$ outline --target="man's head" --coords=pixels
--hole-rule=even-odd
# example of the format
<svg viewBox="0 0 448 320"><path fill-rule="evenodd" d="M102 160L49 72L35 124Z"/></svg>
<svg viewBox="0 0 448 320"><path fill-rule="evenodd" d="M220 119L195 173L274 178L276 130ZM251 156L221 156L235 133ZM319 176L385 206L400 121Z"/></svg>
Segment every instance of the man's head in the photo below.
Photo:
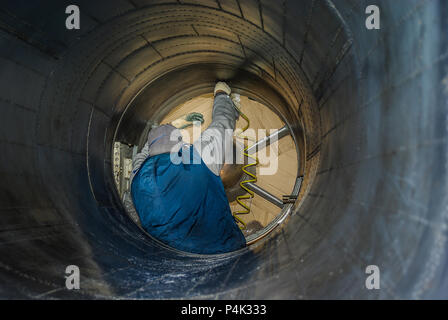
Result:
<svg viewBox="0 0 448 320"><path fill-rule="evenodd" d="M164 153L168 153L172 152L174 148L180 147L182 143L182 135L179 129L170 124L167 124L154 128L149 132L148 137L149 155L153 156Z"/></svg>

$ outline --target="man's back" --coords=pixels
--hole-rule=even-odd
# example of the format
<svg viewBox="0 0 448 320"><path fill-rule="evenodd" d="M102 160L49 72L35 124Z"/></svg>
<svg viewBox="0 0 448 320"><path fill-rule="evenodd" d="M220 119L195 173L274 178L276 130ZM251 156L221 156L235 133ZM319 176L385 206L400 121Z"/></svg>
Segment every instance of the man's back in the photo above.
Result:
<svg viewBox="0 0 448 320"><path fill-rule="evenodd" d="M194 253L209 254L222 253L237 250L245 246L245 240L244 236L234 221L225 193L221 178L208 169L192 145L189 150L190 160L179 164L173 163L170 153L165 153L150 157L145 161L132 181L132 198L143 228L150 234L161 241L177 249ZM193 159L193 155L196 159L196 165Z"/></svg>

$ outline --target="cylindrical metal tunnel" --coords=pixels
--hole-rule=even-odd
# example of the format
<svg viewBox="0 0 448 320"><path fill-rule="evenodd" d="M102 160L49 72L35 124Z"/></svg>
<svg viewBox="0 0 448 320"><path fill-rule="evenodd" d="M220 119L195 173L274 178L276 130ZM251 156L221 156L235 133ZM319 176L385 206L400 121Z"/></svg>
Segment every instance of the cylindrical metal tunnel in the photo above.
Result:
<svg viewBox="0 0 448 320"><path fill-rule="evenodd" d="M448 5L447 1L393 0L337 0L282 0L132 0L5 1L0 9L0 140L1 150L0 173L0 298L202 298L235 299L279 298L294 299L321 298L448 298L447 229L448 221ZM292 130L300 164L298 178L303 178L299 197L286 221L268 236L244 250L230 254L210 256L190 255L167 248L150 238L125 213L113 182L111 153L114 140L138 145L148 122L160 120L175 105L212 90L215 79L228 80L234 89L265 104L277 113ZM65 285L65 270L71 264L81 268L81 289L69 291ZM67 5L78 5L82 22L78 31L65 28ZM377 265L381 273L381 290L368 290L365 285L368 265ZM381 29L366 29L366 6L374 4L380 8Z"/></svg>

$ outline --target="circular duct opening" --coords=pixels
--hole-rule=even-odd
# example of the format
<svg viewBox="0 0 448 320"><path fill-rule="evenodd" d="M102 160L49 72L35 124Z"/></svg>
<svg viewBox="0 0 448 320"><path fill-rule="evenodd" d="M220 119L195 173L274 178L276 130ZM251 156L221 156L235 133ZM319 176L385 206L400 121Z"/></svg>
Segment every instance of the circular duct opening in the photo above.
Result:
<svg viewBox="0 0 448 320"><path fill-rule="evenodd" d="M381 31L365 30L365 9L362 1L284 1L281 7L268 1L194 1L164 4L151 0L116 1L99 6L85 2L82 6L83 28L76 34L63 29L65 2L46 6L25 7L12 2L4 5L1 36L1 76L5 89L0 100L5 111L2 120L2 157L2 225L1 296L10 297L203 298L369 298L446 297L446 197L447 192L446 59L447 2L435 1L403 5L400 1L381 1ZM275 110L290 128L298 148L300 192L286 223L246 250L223 256L198 257L167 249L144 234L126 215L116 190L112 170L113 140L136 145L149 119L155 119L159 106L173 107L190 98L212 91L216 79L228 80L235 89ZM80 291L66 291L63 280L65 267L73 264L79 266L84 279ZM365 290L366 266L377 265L381 271L381 290Z"/></svg>
<svg viewBox="0 0 448 320"><path fill-rule="evenodd" d="M141 22L138 37L139 42L146 41L142 46L121 60L115 70L125 77L127 64L135 65L139 62L149 66L145 68L136 69L137 74L130 83L141 86L132 97L128 98L121 114L116 115L118 119L114 135L114 142L124 143L142 148L149 129L156 123L160 123L170 110L187 100L212 91L217 80L227 81L235 92L262 102L280 117L286 124L295 143L299 159L304 158L305 148L305 141L302 122L297 111L299 104L303 105L303 110L313 110L311 106L315 104L312 94L295 59L273 38L249 23L245 23L243 28L236 29L231 26L235 17L231 15L223 15L221 24L210 23L215 11L202 8L195 8L202 13L189 16L189 23L184 23L185 10L169 7L161 7L159 14L163 20L169 11L171 18L160 23L156 8L151 8L152 19L145 20L149 31L145 32ZM268 225L266 230L248 238L249 245L262 238L275 229L291 213L292 205L285 205L281 215ZM305 161L299 161L300 167L295 177L296 182L291 194L298 194L304 177L308 185L313 177L313 172L304 176ZM271 65L272 57L265 57L264 52L276 53L276 66L274 71ZM142 72L151 74L154 78L148 78L146 83L137 80ZM164 64L163 73L152 74L152 69L159 68L159 62ZM149 64L147 60L138 61L143 58L151 57L157 61ZM244 46L241 41L247 38L251 45ZM316 168L318 155L312 161ZM302 95L294 90L307 93ZM319 124L313 123L314 127L318 128ZM286 78L283 74L291 75Z"/></svg>
<svg viewBox="0 0 448 320"><path fill-rule="evenodd" d="M248 163L249 158L239 159L238 154L242 154L244 144L252 150L259 150L253 153L257 156L258 164L247 169L257 178L256 186L260 188L251 200L242 200L250 209L249 213L239 215L245 226L242 230L248 244L252 244L266 236L282 223L289 214L292 204L284 205L281 200L283 195L296 195L300 187L300 182L297 178L299 149L284 122L272 111L268 107L245 96L241 96L241 105L250 122L248 123L241 116L236 123L233 158L224 165L221 171L221 178L230 206L231 212L238 212L244 208L236 201L238 196L246 195L246 191L241 186L241 182L253 179L243 171L243 166ZM146 140L148 133L154 125L166 124L192 112L201 113L206 121L200 126L193 126L181 131L185 143L193 143L212 121L213 94L207 94L189 100L171 110L163 102L156 110L152 110L153 118L149 119L145 128L138 139L138 145L114 141L113 169L117 187L127 212L136 223L140 226L140 220L131 200L130 189L130 174L132 170L133 159L143 146ZM237 134L246 124L250 126L244 135L248 137L247 142ZM135 108L145 107L145 103L128 107L127 112L131 113L135 112ZM137 98L132 101L147 101L155 96L142 94L147 97L141 99ZM123 132L117 128L117 135L127 135ZM177 83L166 83L177 88ZM122 123L125 129L133 127ZM186 74L184 69L181 74Z"/></svg>

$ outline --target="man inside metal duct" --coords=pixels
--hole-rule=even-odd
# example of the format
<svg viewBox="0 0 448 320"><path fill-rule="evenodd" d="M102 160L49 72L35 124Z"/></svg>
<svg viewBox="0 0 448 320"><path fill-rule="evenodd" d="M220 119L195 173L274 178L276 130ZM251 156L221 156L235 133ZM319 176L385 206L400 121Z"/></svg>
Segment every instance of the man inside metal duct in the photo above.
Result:
<svg viewBox="0 0 448 320"><path fill-rule="evenodd" d="M243 248L246 244L245 238L233 217L220 176L220 172L229 149L233 149L232 138L239 112L233 105L238 102L238 95L231 95L231 88L225 82L219 82L215 85L212 123L191 146L182 143L182 135L179 128L185 127L185 120L177 121L154 128L149 132L148 139L141 152L135 156L131 178L131 197L142 227L151 235L169 246L183 251L200 254L214 254L230 252Z"/></svg>

